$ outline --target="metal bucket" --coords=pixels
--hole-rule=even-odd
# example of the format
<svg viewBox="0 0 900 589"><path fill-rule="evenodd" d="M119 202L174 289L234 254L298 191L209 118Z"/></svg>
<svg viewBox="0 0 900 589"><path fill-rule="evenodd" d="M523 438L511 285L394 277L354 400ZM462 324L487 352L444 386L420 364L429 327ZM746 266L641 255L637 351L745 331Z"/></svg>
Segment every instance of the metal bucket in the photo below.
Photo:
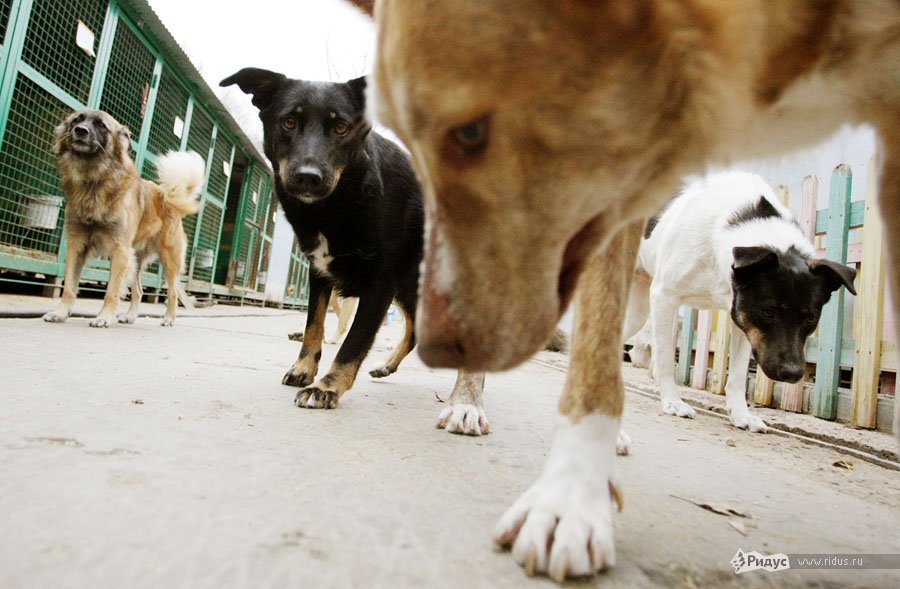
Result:
<svg viewBox="0 0 900 589"><path fill-rule="evenodd" d="M58 221L60 208L63 206L63 196L45 195L38 196L26 195L22 197L20 214L23 226L31 228L48 229L56 229Z"/></svg>
<svg viewBox="0 0 900 589"><path fill-rule="evenodd" d="M195 268L210 268L213 266L214 258L214 254L213 250L209 249L201 249L197 251L195 260Z"/></svg>

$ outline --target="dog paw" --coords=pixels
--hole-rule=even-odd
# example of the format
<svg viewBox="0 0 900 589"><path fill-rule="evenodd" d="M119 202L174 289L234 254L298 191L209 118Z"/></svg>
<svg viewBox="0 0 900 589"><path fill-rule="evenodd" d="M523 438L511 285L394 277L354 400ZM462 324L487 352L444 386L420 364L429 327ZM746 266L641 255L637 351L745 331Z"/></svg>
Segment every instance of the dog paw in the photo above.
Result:
<svg viewBox="0 0 900 589"><path fill-rule="evenodd" d="M477 436L489 434L490 426L483 409L471 404L450 404L442 410L436 424L437 428L444 429L449 433Z"/></svg>
<svg viewBox="0 0 900 589"><path fill-rule="evenodd" d="M665 414L686 418L694 418L696 413L692 407L680 399L662 399L662 409Z"/></svg>
<svg viewBox="0 0 900 589"><path fill-rule="evenodd" d="M89 322L89 327L100 328L106 328L111 327L113 323L113 319L108 317L99 317L99 316Z"/></svg>
<svg viewBox="0 0 900 589"><path fill-rule="evenodd" d="M282 380L283 385L298 387L305 387L313 382L315 376L315 372L310 372L293 366L284 376Z"/></svg>
<svg viewBox="0 0 900 589"><path fill-rule="evenodd" d="M160 321L160 326L166 327L170 327L174 326L175 322L175 318L173 317L165 317Z"/></svg>
<svg viewBox="0 0 900 589"><path fill-rule="evenodd" d="M632 441L629 435L625 431L620 430L618 434L616 445L616 451L617 455L624 456L629 454Z"/></svg>
<svg viewBox="0 0 900 589"><path fill-rule="evenodd" d="M117 317L117 322L124 324L135 324L136 317L131 315L123 314Z"/></svg>
<svg viewBox="0 0 900 589"><path fill-rule="evenodd" d="M392 374L396 371L391 369L386 365L375 368L369 371L369 375L374 378L381 378L386 377Z"/></svg>
<svg viewBox="0 0 900 589"><path fill-rule="evenodd" d="M734 412L728 417L734 427L741 429L745 429L755 433L768 433L768 428L764 421L758 417L749 413L747 410L743 412Z"/></svg>
<svg viewBox="0 0 900 589"><path fill-rule="evenodd" d="M334 391L323 390L317 387L307 387L298 392L295 398L295 406L302 408L325 409L335 409L338 405L340 394Z"/></svg>
<svg viewBox="0 0 900 589"><path fill-rule="evenodd" d="M58 323L62 323L67 320L69 315L66 313L59 313L55 311L51 311L43 315L43 319L45 322Z"/></svg>
<svg viewBox="0 0 900 589"><path fill-rule="evenodd" d="M621 508L621 496L611 477L615 457L613 452L618 429L618 421L595 413L584 417L578 423L564 422L557 431L550 454L541 476L503 515L494 531L495 542L502 547L511 547L513 558L525 568L526 574L544 573L561 583L568 577L583 577L613 566L615 561L614 534L612 516L612 500Z"/></svg>

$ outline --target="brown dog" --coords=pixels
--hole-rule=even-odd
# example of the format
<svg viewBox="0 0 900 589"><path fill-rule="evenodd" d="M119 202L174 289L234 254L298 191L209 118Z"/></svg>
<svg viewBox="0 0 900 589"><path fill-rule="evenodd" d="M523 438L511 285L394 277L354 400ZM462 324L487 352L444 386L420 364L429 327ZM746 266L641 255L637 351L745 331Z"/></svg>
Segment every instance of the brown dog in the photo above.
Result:
<svg viewBox="0 0 900 589"><path fill-rule="evenodd" d="M375 11L379 37L371 90L376 113L409 147L424 186L428 223L418 325L419 351L428 364L477 370L506 369L526 359L544 342L578 286L571 370L561 398L559 428L544 472L502 518L495 536L529 572L547 572L557 579L588 574L614 564L614 549L609 486L623 395L619 366L623 312L643 221L674 193L683 174L703 171L709 163L776 154L822 140L844 123L869 123L877 128L881 143L880 207L883 212L895 311L900 315L900 60L900 2L885 0L748 0L739 4L690 0L557 0L437 0L426 3L378 0Z"/></svg>
<svg viewBox="0 0 900 589"><path fill-rule="evenodd" d="M140 270L158 256L163 264L169 291L166 313L161 324L168 327L174 324L177 306L175 293L179 290L178 278L182 269L186 246L181 216L198 212L197 194L202 187L205 164L200 156L192 152L171 152L157 159L159 184L141 179L129 154L130 132L105 111L85 110L70 114L55 130L54 148L66 202L65 214L66 258L63 294L58 309L43 316L47 322L64 322L68 317L75 299L80 276L88 254L108 255L110 259L109 280L101 312L89 323L93 327L109 327L114 323L119 296L129 276L133 276L130 305L126 314L119 317L121 323L134 323L141 299Z"/></svg>

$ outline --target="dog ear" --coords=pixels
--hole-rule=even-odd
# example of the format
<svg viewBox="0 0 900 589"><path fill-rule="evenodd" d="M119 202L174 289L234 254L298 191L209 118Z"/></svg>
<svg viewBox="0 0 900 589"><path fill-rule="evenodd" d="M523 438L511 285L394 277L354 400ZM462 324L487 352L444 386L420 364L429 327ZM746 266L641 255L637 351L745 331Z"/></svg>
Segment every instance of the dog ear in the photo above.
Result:
<svg viewBox="0 0 900 589"><path fill-rule="evenodd" d="M126 126L120 125L117 132L117 137L119 144L119 146L123 154L127 155L129 153L131 146L131 134L130 129Z"/></svg>
<svg viewBox="0 0 900 589"><path fill-rule="evenodd" d="M841 285L845 286L849 292L856 296L856 293L853 283L857 273L854 268L825 259L817 259L809 261L809 267L812 272L823 277L831 292L838 290Z"/></svg>
<svg viewBox="0 0 900 589"><path fill-rule="evenodd" d="M735 280L740 281L747 279L759 270L766 268L778 262L778 255L773 249L766 247L753 246L751 247L734 247L732 251L733 253L733 260L732 269Z"/></svg>
<svg viewBox="0 0 900 589"><path fill-rule="evenodd" d="M70 124L74 113L68 116L54 128L53 135L53 141L52 152L55 157L61 155L64 149L66 137L68 136Z"/></svg>
<svg viewBox="0 0 900 589"><path fill-rule="evenodd" d="M225 87L237 84L243 92L252 95L252 104L260 110L264 110L270 106L276 92L287 79L286 75L259 68L244 68L221 81L220 86Z"/></svg>
<svg viewBox="0 0 900 589"><path fill-rule="evenodd" d="M357 101L360 111L365 111L366 99L366 92L365 92L367 85L366 77L364 76L358 78L352 79L346 82L352 93L354 100Z"/></svg>
<svg viewBox="0 0 900 589"><path fill-rule="evenodd" d="M374 12L374 8L375 0L350 0L350 3L354 5L368 15L372 16Z"/></svg>

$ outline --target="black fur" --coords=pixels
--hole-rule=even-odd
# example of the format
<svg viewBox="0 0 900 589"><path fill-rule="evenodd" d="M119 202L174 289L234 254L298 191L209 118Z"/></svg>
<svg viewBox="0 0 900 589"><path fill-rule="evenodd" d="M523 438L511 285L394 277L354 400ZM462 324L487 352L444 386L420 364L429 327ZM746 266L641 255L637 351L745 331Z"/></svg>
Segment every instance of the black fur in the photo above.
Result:
<svg viewBox="0 0 900 589"><path fill-rule="evenodd" d="M333 365L359 364L366 356L391 302L395 300L409 318L415 320L419 268L423 254L424 214L422 192L407 155L394 143L374 132L365 119L365 80L361 78L344 83L322 83L289 79L281 74L248 67L221 81L222 86L238 84L243 91L252 95L264 127L264 150L274 169L276 195L307 257L318 247L320 233L328 242L328 255L333 258L325 274L311 264L308 327L315 322L320 301L327 301L333 288L343 296L360 297L357 314ZM288 375L285 384L305 384Z"/></svg>
<svg viewBox="0 0 900 589"><path fill-rule="evenodd" d="M771 218L781 218L781 214L768 199L761 195L759 200L752 205L748 205L736 211L728 221L728 226L732 227L750 222L756 220Z"/></svg>
<svg viewBox="0 0 900 589"><path fill-rule="evenodd" d="M822 308L829 301L832 292L844 285L854 295L853 281L857 272L853 268L825 260L811 260L794 247L782 252L767 246L735 247L733 251L734 260L732 276L733 300L731 312L732 319L751 339L754 357L767 376L777 381L796 382L802 378L805 367L805 341L816 328ZM762 337L754 338L752 332L758 332Z"/></svg>

